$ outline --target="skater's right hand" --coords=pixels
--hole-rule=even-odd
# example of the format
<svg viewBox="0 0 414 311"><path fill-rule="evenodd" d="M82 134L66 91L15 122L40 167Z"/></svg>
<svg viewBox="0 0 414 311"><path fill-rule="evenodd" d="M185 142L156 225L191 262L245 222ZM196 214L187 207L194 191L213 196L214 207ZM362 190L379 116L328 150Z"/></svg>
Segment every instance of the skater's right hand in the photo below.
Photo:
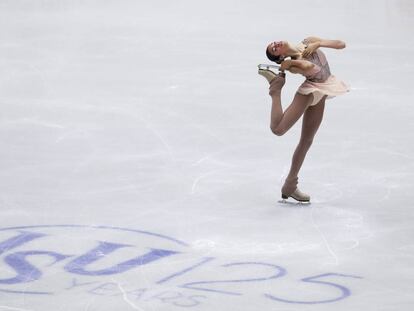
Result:
<svg viewBox="0 0 414 311"><path fill-rule="evenodd" d="M280 69L282 72L286 70L290 70L289 69L292 65L292 61L290 60L284 60L281 62Z"/></svg>

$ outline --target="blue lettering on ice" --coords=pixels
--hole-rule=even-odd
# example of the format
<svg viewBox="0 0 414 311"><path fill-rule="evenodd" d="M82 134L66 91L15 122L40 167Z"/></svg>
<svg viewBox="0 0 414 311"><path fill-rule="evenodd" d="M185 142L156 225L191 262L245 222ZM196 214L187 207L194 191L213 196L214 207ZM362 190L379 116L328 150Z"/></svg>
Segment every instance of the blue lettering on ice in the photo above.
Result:
<svg viewBox="0 0 414 311"><path fill-rule="evenodd" d="M272 269L277 271L268 276L257 278L244 279L228 280L224 280L198 281L184 284L179 287L188 289L225 294L230 295L239 296L243 295L242 293L226 291L204 287L206 285L221 284L243 283L250 282L256 282L267 281L272 279L276 279L282 277L287 273L285 268L276 265L264 263L256 262L240 262L236 263L232 263L223 265L221 266L225 268L237 266L264 266L272 268ZM200 285L204 285L201 288Z"/></svg>
<svg viewBox="0 0 414 311"><path fill-rule="evenodd" d="M112 262L110 267L94 269L96 263L119 250L135 246L104 241L98 241L96 246L82 254L70 255L47 250L18 250L13 253L5 254L10 251L36 240L51 236L41 233L26 231L31 228L85 228L119 230L147 235L170 241L182 246L188 246L186 243L166 236L144 231L121 228L98 226L59 225L57 226L34 226L0 229L0 231L17 230L17 235L0 242L0 255L5 256L3 260L14 272L14 276L0 279L0 284L11 285L33 282L42 279L42 270L30 262L31 257L40 256L51 261L49 267L64 260L68 259L63 268L66 273L87 276L105 276L123 273L132 269L181 253L177 251L155 248L148 248L144 253L130 259L115 264ZM223 279L205 279L179 282L176 286L181 289L207 292L218 294L236 296L243 296L244 292L233 290L231 285L271 281L282 278L287 275L287 270L280 266L268 263L258 262L233 262L217 266L223 273L244 270L248 272L254 267L267 268L269 271L255 277L232 279L223 276ZM299 281L326 290L327 298L318 300L288 299L280 297L277 293L262 293L260 297L282 303L297 304L320 304L336 302L351 296L351 291L346 287L331 280L335 278L347 278L362 279L358 276L335 273L326 273L301 279ZM194 271L212 263L218 258L212 257L204 257L191 265L161 277L154 283L158 285L172 282L189 275ZM171 303L177 306L186 307L191 307L201 303L194 297L207 298L203 296L193 296L187 297L179 292L166 291L149 299L157 299L164 303ZM11 293L41 295L53 295L51 292L19 290L13 289L0 289L4 293ZM104 295L112 289L107 287L110 283L106 283L89 291L89 293ZM71 288L96 284L96 281L80 283L72 281ZM128 294L134 294L137 299L141 299L143 289L128 290ZM219 287L225 286L224 290Z"/></svg>
<svg viewBox="0 0 414 311"><path fill-rule="evenodd" d="M309 283L320 284L336 288L340 291L340 295L336 297L329 299L317 301L297 301L285 299L269 294L265 294L265 298L266 297L270 299L286 303L299 304L315 304L330 303L338 301L346 298L351 295L351 291L347 288L341 285L335 283L324 281L318 279L331 276L335 276L353 278L357 278L361 279L363 277L334 273L328 273L305 278L300 281Z"/></svg>
<svg viewBox="0 0 414 311"><path fill-rule="evenodd" d="M65 271L75 274L87 275L91 276L108 275L122 273L129 270L172 255L180 253L179 252L161 249L152 249L147 253L108 268L94 271L86 270L87 266L118 249L132 246L128 245L105 242L99 242L99 245L85 254L74 259L65 266ZM53 252L37 250L31 250L33 251L17 252L9 255L5 257L4 261L8 265L18 274L14 277L5 279L0 279L0 284L15 284L35 281L41 278L42 272L26 260L26 257L33 256L46 256L51 257L55 260L51 265L57 262L73 256ZM39 238L45 237L47 235L31 232L21 232L20 234L5 241L0 243L0 255L4 252L22 245Z"/></svg>
<svg viewBox="0 0 414 311"><path fill-rule="evenodd" d="M66 265L64 269L68 272L76 274L93 276L117 274L122 273L131 269L160 259L169 256L180 253L179 252L160 249L152 249L147 253L143 255L105 269L93 271L84 269L86 266L113 252L118 249L126 247L130 247L130 245L119 244L106 242L99 242L98 246L85 254L76 258Z"/></svg>
<svg viewBox="0 0 414 311"><path fill-rule="evenodd" d="M214 257L204 257L201 262L194 265L181 271L177 272L162 279L156 282L156 284L161 284L171 280L172 279L183 275L215 259Z"/></svg>
<svg viewBox="0 0 414 311"><path fill-rule="evenodd" d="M26 254L22 253L13 254L6 257L5 261L18 273L14 278L4 279L0 280L0 284L14 284L23 282L27 282L31 280L39 279L41 275L40 271L25 261L25 257L31 254L26 252ZM7 251L20 246L36 239L46 236L45 234L21 231L19 235L6 240L0 243L0 255ZM53 294L49 292L25 291L10 290L0 289L1 292L12 293L20 293L36 295L48 295ZM55 254L50 253L47 255L59 255L55 253ZM54 256L57 261L61 258Z"/></svg>
<svg viewBox="0 0 414 311"><path fill-rule="evenodd" d="M22 245L38 238L40 238L46 236L46 234L27 232L21 231L20 235L11 238L5 241L0 243L0 255L4 253L4 252Z"/></svg>
<svg viewBox="0 0 414 311"><path fill-rule="evenodd" d="M72 256L59 254L59 253L44 251L26 251L24 252L17 252L7 256L5 259L5 262L16 271L17 275L15 277L7 279L0 279L0 284L15 284L34 281L40 279L42 275L41 271L31 264L27 262L26 257L31 256L39 256L39 255L52 257L55 261L51 265L57 262L65 259Z"/></svg>

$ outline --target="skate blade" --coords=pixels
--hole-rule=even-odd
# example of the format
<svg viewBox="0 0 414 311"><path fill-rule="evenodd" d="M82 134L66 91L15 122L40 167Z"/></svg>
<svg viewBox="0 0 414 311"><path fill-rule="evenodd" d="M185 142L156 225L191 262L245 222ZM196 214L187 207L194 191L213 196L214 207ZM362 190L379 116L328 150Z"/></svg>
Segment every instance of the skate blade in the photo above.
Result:
<svg viewBox="0 0 414 311"><path fill-rule="evenodd" d="M258 67L260 69L267 70L271 69L275 69L279 70L280 68L281 67L277 65L265 64L259 64Z"/></svg>
<svg viewBox="0 0 414 311"><path fill-rule="evenodd" d="M312 205L310 201L289 201L286 199L282 199L277 202L284 205L300 207L302 206L304 207Z"/></svg>

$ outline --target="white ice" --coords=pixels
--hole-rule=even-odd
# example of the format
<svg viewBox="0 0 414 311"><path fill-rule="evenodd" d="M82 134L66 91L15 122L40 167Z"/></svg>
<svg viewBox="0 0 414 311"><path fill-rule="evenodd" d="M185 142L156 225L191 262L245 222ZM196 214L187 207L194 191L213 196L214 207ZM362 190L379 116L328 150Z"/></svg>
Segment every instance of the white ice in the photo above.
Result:
<svg viewBox="0 0 414 311"><path fill-rule="evenodd" d="M0 0L0 310L63 311L151 310L221 310L392 311L413 309L414 276L413 145L414 2L408 0L330 1L287 1L95 0ZM281 184L289 168L290 160L300 134L300 121L283 137L274 136L269 129L270 100L265 79L257 74L256 64L266 62L264 48L271 40L286 40L295 43L310 35L345 40L347 49L326 51L333 74L351 85L351 93L327 101L324 120L300 174L300 188L312 196L311 206L285 205L278 203ZM286 108L303 78L288 74L282 100ZM151 248L172 252L156 257Z"/></svg>

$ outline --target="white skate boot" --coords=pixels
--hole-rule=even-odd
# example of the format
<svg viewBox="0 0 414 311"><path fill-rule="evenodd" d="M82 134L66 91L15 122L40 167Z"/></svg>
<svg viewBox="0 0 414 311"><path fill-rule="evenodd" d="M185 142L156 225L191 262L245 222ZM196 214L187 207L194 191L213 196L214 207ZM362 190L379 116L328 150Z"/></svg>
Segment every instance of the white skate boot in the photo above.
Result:
<svg viewBox="0 0 414 311"><path fill-rule="evenodd" d="M280 69L280 66L264 64L259 64L258 67L258 74L259 74L266 78L269 83L270 83L279 75L281 75L283 78L285 75L286 74L282 72L276 73L274 70Z"/></svg>
<svg viewBox="0 0 414 311"><path fill-rule="evenodd" d="M282 202L286 204L286 201L289 197L294 199L295 200L300 203L306 203L310 204L310 196L300 191L297 187L298 182L298 178L296 177L292 178L286 179L284 184L281 190L282 194Z"/></svg>
<svg viewBox="0 0 414 311"><path fill-rule="evenodd" d="M309 195L302 192L297 188L296 188L294 192L289 195L286 195L282 193L282 199L286 200L287 199L290 197L294 199L299 202L304 203L310 203L310 197Z"/></svg>

